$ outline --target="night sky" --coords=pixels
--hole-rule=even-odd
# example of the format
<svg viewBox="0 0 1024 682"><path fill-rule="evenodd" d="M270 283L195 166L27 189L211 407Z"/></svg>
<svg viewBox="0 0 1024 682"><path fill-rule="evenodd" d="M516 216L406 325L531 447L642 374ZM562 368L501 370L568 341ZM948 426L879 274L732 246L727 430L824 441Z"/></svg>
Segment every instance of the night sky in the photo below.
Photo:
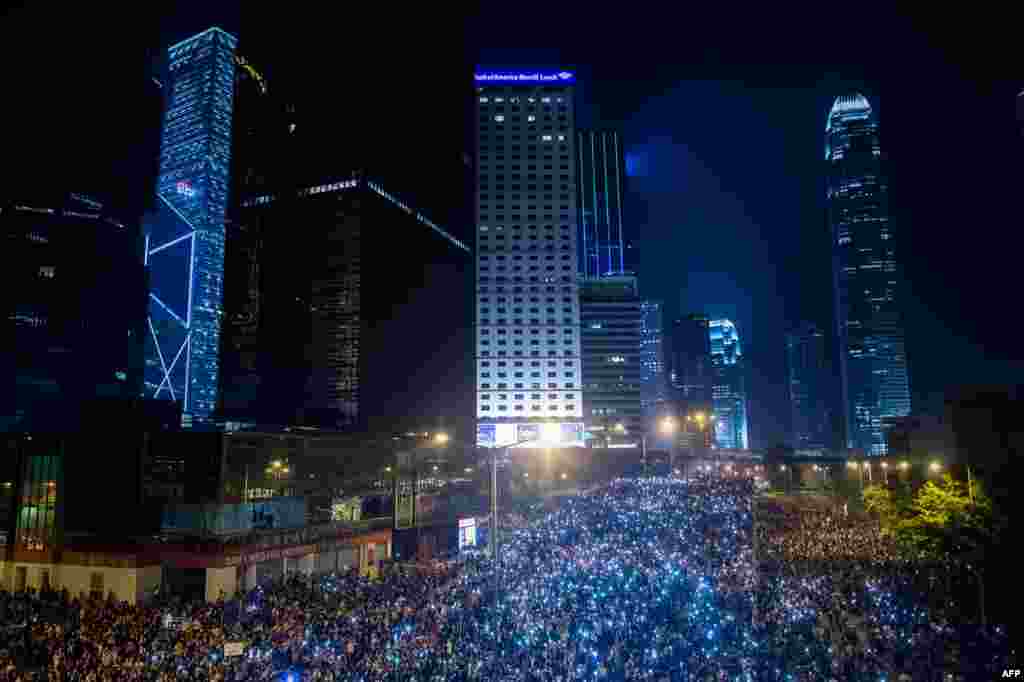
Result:
<svg viewBox="0 0 1024 682"><path fill-rule="evenodd" d="M630 3L598 18L582 5L573 11L514 11L505 6L468 16L357 12L242 15L225 3L182 3L165 17L98 16L91 7L55 26L42 11L20 12L4 25L4 69L24 65L5 88L6 168L17 159L26 186L62 175L102 183L109 177L130 201L150 166L143 152L149 132L138 109L148 49L183 38L214 23L232 31L271 34L285 51L300 44L309 55L309 82L321 84L327 106L345 109L379 103L382 137L396 157L429 171L431 153L459 155L470 148L470 102L461 109L429 99L430 84L468 78L474 63L495 67L562 66L577 70L578 125L619 128L624 134L630 171L626 226L637 247L642 293L663 300L671 314L702 309L737 321L751 366L750 404L752 445L767 446L784 438L788 427L783 334L803 318L831 328L831 274L823 198L823 130L832 98L853 88L866 94L880 115L883 148L889 157L891 210L907 278L908 351L915 411L936 411L945 388L966 383L1024 382L1024 364L1016 330L1021 189L1024 184L1024 146L1015 118L1015 96L1024 86L1015 25L1008 16L948 13L931 6L927 17L900 15L867 3L847 3L832 14L823 3L786 9L786 18L731 5L727 11L664 14ZM452 198L458 203L463 184L452 175ZM454 354L437 360L473 369Z"/></svg>

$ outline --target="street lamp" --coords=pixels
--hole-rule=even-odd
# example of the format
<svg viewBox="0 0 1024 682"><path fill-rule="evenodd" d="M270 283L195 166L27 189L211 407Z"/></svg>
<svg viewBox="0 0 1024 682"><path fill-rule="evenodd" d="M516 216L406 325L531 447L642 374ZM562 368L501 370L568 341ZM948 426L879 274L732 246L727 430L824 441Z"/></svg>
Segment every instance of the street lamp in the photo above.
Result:
<svg viewBox="0 0 1024 682"><path fill-rule="evenodd" d="M270 465L266 468L265 473L269 475L276 483L280 483L281 479L289 474L290 470L286 464L280 460L273 460Z"/></svg>
<svg viewBox="0 0 1024 682"><path fill-rule="evenodd" d="M857 470L862 489L864 488L864 484L863 471L862 467L856 462L848 461L847 466L848 468L852 468Z"/></svg>
<svg viewBox="0 0 1024 682"><path fill-rule="evenodd" d="M883 471L883 474L885 485L888 486L888 466L887 462L882 461L880 465Z"/></svg>
<svg viewBox="0 0 1024 682"><path fill-rule="evenodd" d="M669 463L670 475L674 468L675 451L676 445L675 439L676 423L675 419L671 417L666 417L661 420L659 426L661 433L670 436L670 459ZM646 444L644 441L644 458L646 463Z"/></svg>
<svg viewBox="0 0 1024 682"><path fill-rule="evenodd" d="M942 468L942 464L937 461L932 461L930 464L930 471L935 472L939 472Z"/></svg>
<svg viewBox="0 0 1024 682"><path fill-rule="evenodd" d="M484 449L490 450L491 468L491 529L489 543L495 567L495 574L496 584L500 579L500 556L498 540L499 529L498 506L497 463L497 450L503 450L507 453L510 448L532 441L534 439L523 439L510 444L499 447L495 445Z"/></svg>

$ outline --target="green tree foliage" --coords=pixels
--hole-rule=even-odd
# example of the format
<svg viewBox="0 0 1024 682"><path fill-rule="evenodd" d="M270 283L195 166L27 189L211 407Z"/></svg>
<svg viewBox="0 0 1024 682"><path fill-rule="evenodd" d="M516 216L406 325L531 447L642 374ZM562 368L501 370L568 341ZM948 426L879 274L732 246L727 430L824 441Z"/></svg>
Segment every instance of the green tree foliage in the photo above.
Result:
<svg viewBox="0 0 1024 682"><path fill-rule="evenodd" d="M973 499L967 484L946 473L941 484L929 481L919 489L908 509L898 515L893 526L897 540L909 550L930 558L958 558L970 560L995 541L1000 531L1000 524L994 514L991 502L977 484L973 485Z"/></svg>
<svg viewBox="0 0 1024 682"><path fill-rule="evenodd" d="M890 490L882 485L873 484L866 487L862 492L862 499L866 510L880 519L883 528L889 528L894 520L896 509L892 494Z"/></svg>

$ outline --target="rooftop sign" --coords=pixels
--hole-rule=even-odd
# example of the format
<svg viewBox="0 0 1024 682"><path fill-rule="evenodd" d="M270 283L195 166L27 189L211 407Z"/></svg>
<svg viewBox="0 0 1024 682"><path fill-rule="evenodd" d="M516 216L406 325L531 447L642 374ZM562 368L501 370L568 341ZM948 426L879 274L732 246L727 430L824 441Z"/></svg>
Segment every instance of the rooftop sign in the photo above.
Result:
<svg viewBox="0 0 1024 682"><path fill-rule="evenodd" d="M575 74L567 71L551 72L482 72L474 74L474 79L477 84L517 84L521 83L534 84L571 84L575 82Z"/></svg>

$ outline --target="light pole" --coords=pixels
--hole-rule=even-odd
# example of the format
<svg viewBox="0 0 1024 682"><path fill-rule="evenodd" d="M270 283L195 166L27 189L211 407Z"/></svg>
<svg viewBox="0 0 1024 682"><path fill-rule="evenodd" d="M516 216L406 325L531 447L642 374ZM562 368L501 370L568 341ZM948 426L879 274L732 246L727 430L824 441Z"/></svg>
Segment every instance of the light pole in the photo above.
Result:
<svg viewBox="0 0 1024 682"><path fill-rule="evenodd" d="M786 480L790 484L788 487L792 493L793 485L793 479L792 468L784 464L780 466L780 470L784 472L789 471Z"/></svg>
<svg viewBox="0 0 1024 682"><path fill-rule="evenodd" d="M500 558L498 536L499 531L498 506L497 461L497 454L500 449L507 454L509 449L527 442L531 442L534 439L525 439L503 446L495 446L487 448L490 452L491 478L491 530L489 542L491 554L495 567L495 576L497 582L500 572Z"/></svg>
<svg viewBox="0 0 1024 682"><path fill-rule="evenodd" d="M884 461L880 463L883 473L884 483L887 488L889 484L888 477L888 463Z"/></svg>
<svg viewBox="0 0 1024 682"><path fill-rule="evenodd" d="M280 488L280 482L283 476L287 476L291 470L289 468L285 463L280 460L275 460L266 468L265 473L269 474L272 479L278 484L278 488Z"/></svg>
<svg viewBox="0 0 1024 682"><path fill-rule="evenodd" d="M669 466L669 478L674 474L674 464L676 444L675 433L677 425L675 419L671 417L664 417L660 423L660 429L663 434L669 435L670 439Z"/></svg>

